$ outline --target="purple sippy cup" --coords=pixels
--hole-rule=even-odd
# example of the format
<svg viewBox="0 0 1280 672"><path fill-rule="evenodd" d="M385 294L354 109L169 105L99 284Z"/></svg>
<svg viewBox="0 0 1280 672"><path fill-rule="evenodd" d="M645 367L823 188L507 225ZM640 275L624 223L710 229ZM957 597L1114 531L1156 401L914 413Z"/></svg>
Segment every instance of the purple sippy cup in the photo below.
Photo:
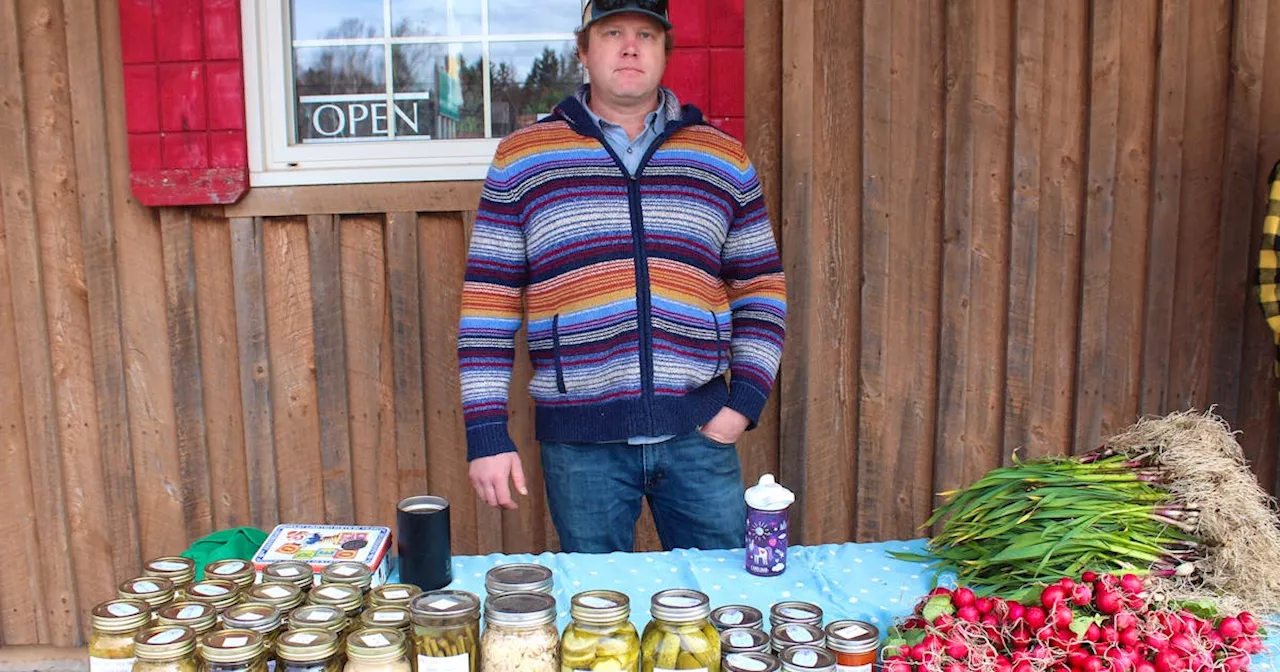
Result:
<svg viewBox="0 0 1280 672"><path fill-rule="evenodd" d="M747 512L746 525L746 553L745 568L751 574L761 576L778 576L785 570L788 539L789 506L795 501L795 493L776 483L772 474L763 474L757 484L746 490L745 499Z"/></svg>

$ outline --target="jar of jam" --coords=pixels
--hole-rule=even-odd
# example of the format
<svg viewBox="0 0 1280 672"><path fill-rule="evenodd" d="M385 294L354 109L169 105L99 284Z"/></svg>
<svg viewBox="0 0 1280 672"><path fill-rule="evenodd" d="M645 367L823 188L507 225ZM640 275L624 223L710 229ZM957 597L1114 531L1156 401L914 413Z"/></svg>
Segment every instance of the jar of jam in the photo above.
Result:
<svg viewBox="0 0 1280 672"><path fill-rule="evenodd" d="M91 633L88 643L90 672L127 672L132 669L134 662L134 638L137 632L149 624L151 615L148 605L144 601L133 599L113 599L95 606L91 614Z"/></svg>
<svg viewBox="0 0 1280 672"><path fill-rule="evenodd" d="M798 623L815 626L821 629L823 621L823 610L818 606L812 603L797 601L787 601L774 604L770 611L770 629L784 623Z"/></svg>
<svg viewBox="0 0 1280 672"><path fill-rule="evenodd" d="M304 605L294 610L290 615L287 629L291 630L308 629L320 629L332 632L336 635L343 635L350 625L349 620L341 609L325 605Z"/></svg>
<svg viewBox="0 0 1280 672"><path fill-rule="evenodd" d="M782 672L836 672L837 665L835 656L825 648L814 646L802 645L792 647L781 653L779 657Z"/></svg>
<svg viewBox="0 0 1280 672"><path fill-rule="evenodd" d="M243 603L251 603L266 604L278 608L287 621L291 612L301 605L305 598L305 593L293 584L283 583L262 583L250 587L243 595Z"/></svg>
<svg viewBox="0 0 1280 672"><path fill-rule="evenodd" d="M766 653L749 653L733 653L726 656L723 663L723 672L778 672L781 668L781 662L773 655Z"/></svg>
<svg viewBox="0 0 1280 672"><path fill-rule="evenodd" d="M642 672L653 672L657 670L693 670L705 668L709 672L719 672L721 663L720 636L709 621L710 609L708 596L700 591L685 589L669 589L658 592L651 597L650 611L652 619L645 627L641 642Z"/></svg>
<svg viewBox="0 0 1280 672"><path fill-rule="evenodd" d="M855 620L840 620L830 623L826 628L826 645L835 655L841 672L870 672L875 664L880 646L880 637L878 628L871 623Z"/></svg>
<svg viewBox="0 0 1280 672"><path fill-rule="evenodd" d="M373 578L372 572L368 566L363 563L354 561L341 561L328 565L322 571L318 580L321 585L331 584L350 585L355 586L361 590L362 594L366 594L370 589Z"/></svg>
<svg viewBox="0 0 1280 672"><path fill-rule="evenodd" d="M480 660L480 628L481 606L478 596L469 592L453 590L439 590L420 594L411 601L410 610L417 661L417 672L478 672Z"/></svg>
<svg viewBox="0 0 1280 672"><path fill-rule="evenodd" d="M731 628L720 633L721 648L722 656L734 653L771 653L771 639L769 635L760 630L749 628Z"/></svg>
<svg viewBox="0 0 1280 672"><path fill-rule="evenodd" d="M314 570L311 565L300 561L281 561L266 565L262 572L261 583L289 583L294 585L306 592L316 583Z"/></svg>
<svg viewBox="0 0 1280 672"><path fill-rule="evenodd" d="M251 603L242 603L228 608L222 615L224 628L247 630L258 633L262 637L265 658L270 666L275 662L275 644L279 633L283 628L283 619L279 609L270 605Z"/></svg>
<svg viewBox="0 0 1280 672"><path fill-rule="evenodd" d="M773 628L771 635L771 641L772 649L775 654L780 654L787 649L800 645L823 647L827 643L824 631L817 626L798 623L783 623Z"/></svg>
<svg viewBox="0 0 1280 672"><path fill-rule="evenodd" d="M185 601L171 603L162 608L156 615L156 625L182 625L191 628L195 633L197 638L212 630L217 623L217 611L211 604Z"/></svg>
<svg viewBox="0 0 1280 672"><path fill-rule="evenodd" d="M249 630L232 628L207 634L200 639L198 650L200 659L204 662L202 672L267 672L268 668L265 644L260 633Z"/></svg>
<svg viewBox="0 0 1280 672"><path fill-rule="evenodd" d="M170 579L176 590L180 590L185 586L193 581L196 573L194 561L188 558L177 556L165 556L148 561L144 566L143 575L153 577Z"/></svg>
<svg viewBox="0 0 1280 672"><path fill-rule="evenodd" d="M153 613L174 600L175 592L173 584L170 580L158 577L138 577L124 582L119 585L117 591L117 597L124 599L138 599L146 602Z"/></svg>
<svg viewBox="0 0 1280 672"><path fill-rule="evenodd" d="M713 610L710 617L712 624L717 630L722 632L729 629L738 628L749 628L763 631L763 615L759 610L747 605L726 605Z"/></svg>
<svg viewBox="0 0 1280 672"><path fill-rule="evenodd" d="M195 632L185 626L152 626L138 632L134 642L135 662L133 668L134 672L198 672L198 665L195 653L196 639Z"/></svg>
<svg viewBox="0 0 1280 672"><path fill-rule="evenodd" d="M256 579L254 567L250 562L239 559L224 559L208 563L204 568L204 578L209 579L222 579L229 580L235 583L244 591L254 585Z"/></svg>
<svg viewBox="0 0 1280 672"><path fill-rule="evenodd" d="M403 606L407 609L413 598L422 592L420 588L414 585L398 583L399 584L384 584L370 591L367 596L367 602L369 606Z"/></svg>
<svg viewBox="0 0 1280 672"><path fill-rule="evenodd" d="M281 635L277 642L277 659L276 672L341 672L345 661L345 656L338 635L324 630L305 628L287 632Z"/></svg>
<svg viewBox="0 0 1280 672"><path fill-rule="evenodd" d="M182 594L185 601L205 603L212 606L220 613L230 606L240 601L241 597L239 586L232 581L221 579L205 579L207 580L192 583L186 587Z"/></svg>
<svg viewBox="0 0 1280 672"><path fill-rule="evenodd" d="M412 665L408 651L408 640L402 632L387 628L362 628L351 633L346 640L346 652L347 660L344 672L412 672Z"/></svg>
<svg viewBox="0 0 1280 672"><path fill-rule="evenodd" d="M529 591L550 594L554 587L553 573L549 568L535 563L513 563L493 567L486 573L485 582L487 596L494 596L509 592Z"/></svg>

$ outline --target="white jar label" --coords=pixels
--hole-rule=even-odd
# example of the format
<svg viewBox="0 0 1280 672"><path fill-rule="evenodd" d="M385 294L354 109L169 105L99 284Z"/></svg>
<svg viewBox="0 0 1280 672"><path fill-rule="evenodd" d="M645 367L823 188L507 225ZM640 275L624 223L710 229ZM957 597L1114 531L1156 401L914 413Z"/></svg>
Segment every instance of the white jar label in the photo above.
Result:
<svg viewBox="0 0 1280 672"><path fill-rule="evenodd" d="M744 619L744 614L738 610L728 610L720 614L719 618L721 622L727 625L737 625L742 623Z"/></svg>
<svg viewBox="0 0 1280 672"><path fill-rule="evenodd" d="M274 598L281 598L289 595L288 589L277 586L272 586L263 589L262 592L269 597Z"/></svg>
<svg viewBox="0 0 1280 672"><path fill-rule="evenodd" d="M159 645L168 644L176 641L182 637L185 631L183 628L172 628L156 635L150 638L147 642L148 644Z"/></svg>
<svg viewBox="0 0 1280 672"><path fill-rule="evenodd" d="M159 589L158 585L149 581L138 581L133 584L133 590L137 593L150 593L157 592Z"/></svg>
<svg viewBox="0 0 1280 672"><path fill-rule="evenodd" d="M245 566L244 562L237 561L225 564L214 569L213 573L221 575L231 574L242 570Z"/></svg>
<svg viewBox="0 0 1280 672"><path fill-rule="evenodd" d="M699 600L695 598L675 596L661 597L659 601L664 605L678 608L693 607L699 605Z"/></svg>
<svg viewBox="0 0 1280 672"><path fill-rule="evenodd" d="M241 637L232 637L224 639L222 648L234 648L246 645L249 641L247 637L239 636Z"/></svg>
<svg viewBox="0 0 1280 672"><path fill-rule="evenodd" d="M256 622L264 619L265 617L263 614L255 612L247 612L238 617L237 620L248 622Z"/></svg>
<svg viewBox="0 0 1280 672"><path fill-rule="evenodd" d="M869 664L866 665L850 666L837 665L837 672L872 672L873 666Z"/></svg>
<svg viewBox="0 0 1280 672"><path fill-rule="evenodd" d="M419 654L417 672L470 672L469 654L441 657L432 657Z"/></svg>
<svg viewBox="0 0 1280 672"><path fill-rule="evenodd" d="M276 575L281 576L289 577L296 576L300 573L298 569L294 567L285 567L281 568L275 572Z"/></svg>
<svg viewBox="0 0 1280 672"><path fill-rule="evenodd" d="M190 605L182 608L176 615L178 619L184 620L197 618L206 612L206 607L199 605Z"/></svg>
<svg viewBox="0 0 1280 672"><path fill-rule="evenodd" d="M377 622L388 622L401 620L401 614L394 612L375 612L372 619Z"/></svg>
<svg viewBox="0 0 1280 672"><path fill-rule="evenodd" d="M435 610L445 610L457 606L458 602L455 601L448 598L440 598L426 605Z"/></svg>
<svg viewBox="0 0 1280 672"><path fill-rule="evenodd" d="M743 632L732 632L729 637L729 643L736 647L750 647L754 642L754 640L750 634Z"/></svg>
<svg viewBox="0 0 1280 672"><path fill-rule="evenodd" d="M119 659L112 659L93 657L89 657L89 668L90 672L131 672L134 666L135 658Z"/></svg>
<svg viewBox="0 0 1280 672"><path fill-rule="evenodd" d="M784 631L791 640L798 643L806 643L814 640L810 632L803 628L796 626L788 626Z"/></svg>
<svg viewBox="0 0 1280 672"><path fill-rule="evenodd" d="M409 593L406 590L400 589L385 591L383 596L389 599L404 599L409 597Z"/></svg>
<svg viewBox="0 0 1280 672"><path fill-rule="evenodd" d="M317 610L306 613L304 620L315 622L327 621L333 618L337 614L332 610L324 609L322 610Z"/></svg>
<svg viewBox="0 0 1280 672"><path fill-rule="evenodd" d="M114 616L126 617L138 614L140 611L137 607L127 604L115 603L117 604L111 604L107 607L107 611Z"/></svg>
<svg viewBox="0 0 1280 672"><path fill-rule="evenodd" d="M389 646L391 642L383 635L379 633L373 633L361 637L361 640L367 645L373 647L384 647Z"/></svg>
<svg viewBox="0 0 1280 672"><path fill-rule="evenodd" d="M356 574L359 570L358 568L350 566L340 566L332 569L332 573L345 577Z"/></svg>
<svg viewBox="0 0 1280 672"><path fill-rule="evenodd" d="M307 633L297 633L290 635L287 639L287 643L293 644L306 645L315 641L319 637L316 635L311 633Z"/></svg>
<svg viewBox="0 0 1280 672"><path fill-rule="evenodd" d="M813 618L815 614L806 610L794 608L784 608L779 610L779 613L784 616L790 618L807 620Z"/></svg>
<svg viewBox="0 0 1280 672"><path fill-rule="evenodd" d="M159 561L151 563L150 568L159 571L180 571L188 568L184 563L172 561Z"/></svg>
<svg viewBox="0 0 1280 672"><path fill-rule="evenodd" d="M818 659L817 653L811 650L800 650L792 658L792 663L798 666L809 668L817 667Z"/></svg>
<svg viewBox="0 0 1280 672"><path fill-rule="evenodd" d="M219 596L227 594L229 591L225 587L213 585L198 585L193 590L195 593L206 596Z"/></svg>
<svg viewBox="0 0 1280 672"><path fill-rule="evenodd" d="M330 598L337 599L343 598L348 596L348 592L335 588L330 588L325 588L318 591L319 595Z"/></svg>
<svg viewBox="0 0 1280 672"><path fill-rule="evenodd" d="M579 599L579 603L590 608L612 608L617 606L616 602L596 596L585 596Z"/></svg>
<svg viewBox="0 0 1280 672"><path fill-rule="evenodd" d="M843 638L850 639L854 639L866 634L870 631L861 625L853 624L839 630L835 634Z"/></svg>

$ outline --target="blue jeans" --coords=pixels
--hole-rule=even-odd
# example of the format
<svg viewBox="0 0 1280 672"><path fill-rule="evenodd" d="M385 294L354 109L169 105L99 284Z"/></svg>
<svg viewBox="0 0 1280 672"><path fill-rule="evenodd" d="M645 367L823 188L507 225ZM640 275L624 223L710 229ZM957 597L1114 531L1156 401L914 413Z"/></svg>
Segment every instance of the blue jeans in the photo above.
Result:
<svg viewBox="0 0 1280 672"><path fill-rule="evenodd" d="M717 443L697 431L659 443L646 445L544 443L541 447L541 458L550 512L564 552L600 553L633 550L636 523L641 511L641 499L647 497L663 549L682 548L718 549L743 547L745 540L745 504L740 461L735 445Z"/></svg>

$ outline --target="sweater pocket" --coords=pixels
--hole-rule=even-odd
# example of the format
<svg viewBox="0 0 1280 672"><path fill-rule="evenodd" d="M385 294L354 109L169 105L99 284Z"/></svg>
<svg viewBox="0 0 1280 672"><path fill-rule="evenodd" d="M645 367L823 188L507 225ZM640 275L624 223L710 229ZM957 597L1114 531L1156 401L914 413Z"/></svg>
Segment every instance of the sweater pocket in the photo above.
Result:
<svg viewBox="0 0 1280 672"><path fill-rule="evenodd" d="M559 328L559 320L560 314L553 315L552 326L553 356L557 388L562 395L567 393L561 355Z"/></svg>

